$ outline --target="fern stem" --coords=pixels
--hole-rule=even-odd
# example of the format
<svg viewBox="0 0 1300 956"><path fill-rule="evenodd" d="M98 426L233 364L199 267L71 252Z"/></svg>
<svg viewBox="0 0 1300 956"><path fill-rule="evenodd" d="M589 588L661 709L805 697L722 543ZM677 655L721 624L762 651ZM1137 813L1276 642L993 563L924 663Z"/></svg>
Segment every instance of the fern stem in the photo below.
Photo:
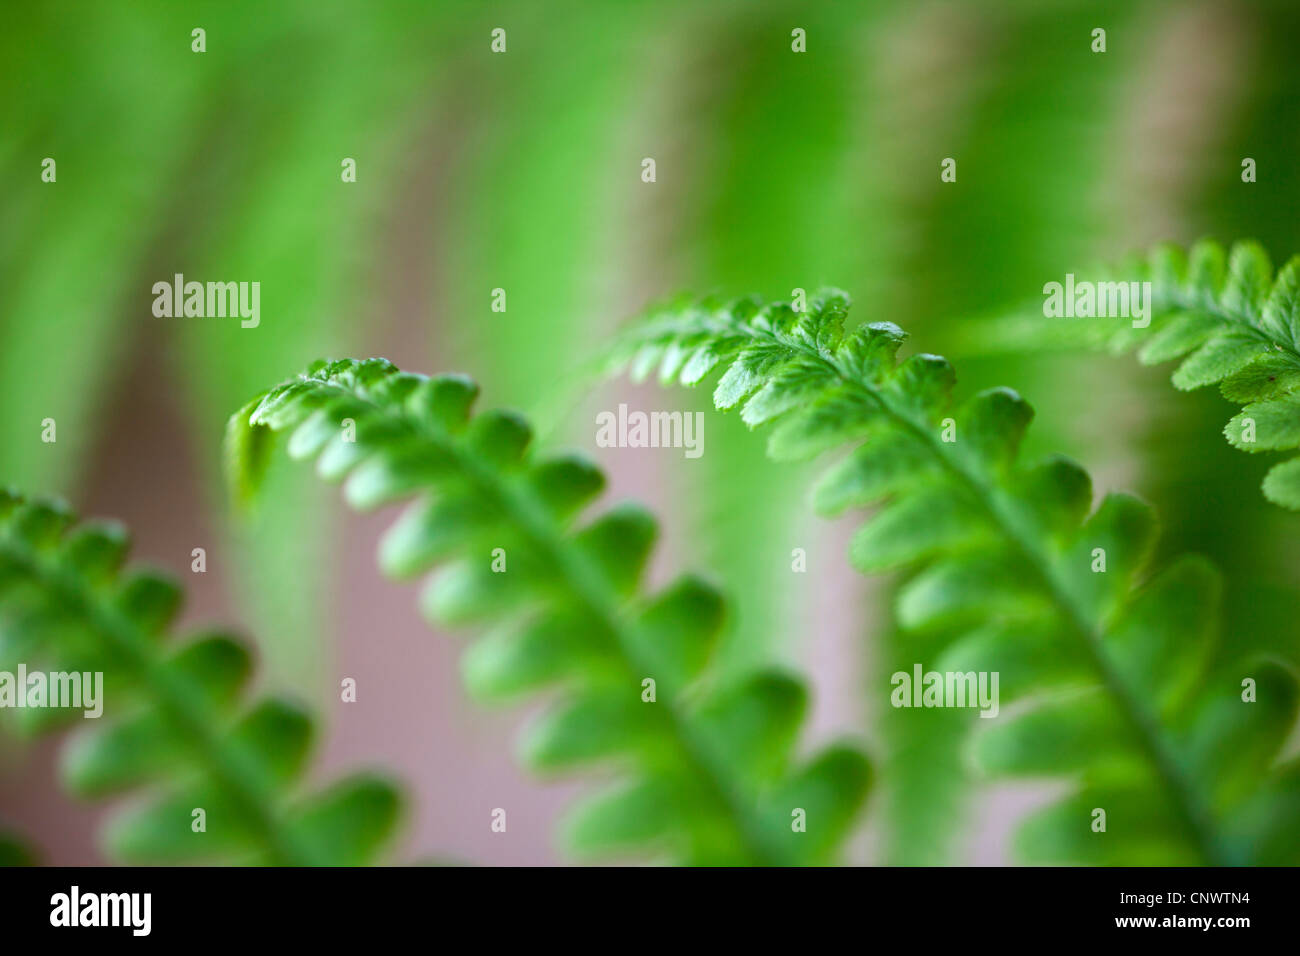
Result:
<svg viewBox="0 0 1300 956"><path fill-rule="evenodd" d="M1230 312L1216 302L1208 304L1203 300L1181 289L1176 289L1166 295L1163 302L1164 310L1153 304L1152 311L1193 311L1210 315L1237 330L1252 336L1276 351L1282 353L1294 367L1300 368L1300 352L1293 343L1277 337L1260 328L1251 322L1244 316Z"/></svg>
<svg viewBox="0 0 1300 956"><path fill-rule="evenodd" d="M1002 510L994 493L947 455L938 446L930 429L913 427L914 434L926 439L933 453L950 473L962 480L1038 580L1041 588L1079 640L1101 679L1171 797L1183 825L1206 863L1212 865L1228 865L1209 814L1172 755L1162 742L1157 723L1131 690L1106 653L1101 630L1089 621L1086 614L1053 573L1051 557L1017 529L1015 519Z"/></svg>
<svg viewBox="0 0 1300 956"><path fill-rule="evenodd" d="M952 455L925 422L892 405L886 395L856 375L832 353L742 322L706 321L718 334L741 335L798 353L822 365L844 383L858 390L894 422L918 438L940 466L966 488L1037 579L1042 591L1083 646L1103 684L1133 732L1169 796L1183 826L1206 864L1232 865L1227 852L1218 837L1209 812L1161 738L1156 721L1138 699L1105 653L1102 631L1069 594L1069 589L1054 575L1052 557L1022 531L1020 517L1008 513L999 503L999 493Z"/></svg>
<svg viewBox="0 0 1300 956"><path fill-rule="evenodd" d="M319 865L326 861L320 860L267 809L274 805L275 791L237 751L227 745L216 730L221 725L219 716L200 703L202 696L162 667L149 639L140 633L128 619L104 603L75 575L42 561L40 557L9 535L0 540L11 558L29 574L40 580L77 612L129 662L129 666L139 677L143 692L152 696L160 712L165 714L193 745L193 749L264 844L270 864L296 866Z"/></svg>
<svg viewBox="0 0 1300 956"><path fill-rule="evenodd" d="M436 447L439 452L446 455L510 516L512 524L524 531L547 565L555 569L576 602L614 636L629 677L637 684L652 669L641 661L619 608L619 600L604 583L603 576L582 553L571 547L534 492L521 482L511 481L464 452L448 436L419 419L393 413L392 409L332 381L317 383L368 405L374 412L407 428L414 436ZM721 769L709 758L707 748L693 731L689 721L676 703L670 700L655 711L663 715L666 732L687 766L691 767L706 792L732 822L737 839L754 865L782 865L788 861L765 840L763 827Z"/></svg>

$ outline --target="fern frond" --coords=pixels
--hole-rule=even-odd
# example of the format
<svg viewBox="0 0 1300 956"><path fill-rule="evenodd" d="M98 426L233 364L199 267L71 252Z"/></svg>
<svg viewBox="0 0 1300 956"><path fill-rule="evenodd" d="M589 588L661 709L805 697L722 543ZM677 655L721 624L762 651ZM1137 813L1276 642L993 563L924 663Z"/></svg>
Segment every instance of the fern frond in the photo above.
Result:
<svg viewBox="0 0 1300 956"><path fill-rule="evenodd" d="M707 662L725 619L724 599L708 583L687 576L656 595L644 594L639 584L657 533L653 517L637 507L619 506L585 522L581 513L603 488L604 476L591 462L570 455L537 460L529 454L530 428L511 412L470 413L478 388L462 376L427 377L402 372L384 360L317 362L306 373L271 390L233 417L228 434L237 487L255 488L257 472L237 467L269 432L292 431L287 450L295 458L315 458L322 478L343 481L346 501L362 510L413 496L417 498L383 540L379 561L391 576L414 576L443 565L424 592L422 606L428 618L445 624L492 623L492 631L467 651L462 670L472 693L503 699L559 684L563 701L526 732L520 749L525 763L540 771L563 771L595 763L614 766L619 782L573 812L565 829L568 848L579 856L655 853L693 864L817 863L835 856L867 791L870 769L864 757L848 745L835 744L804 762L793 751L807 701L803 685L785 674L765 673L722 687L711 681ZM806 812L806 833L792 826L795 810Z"/></svg>
<svg viewBox="0 0 1300 956"><path fill-rule="evenodd" d="M1044 318L1039 302L1022 312L996 320L988 336L1005 348L1086 346L1118 353L1136 349L1141 362L1151 365L1182 359L1171 380L1176 388L1186 391L1216 384L1226 400L1244 407L1223 429L1231 445L1246 452L1293 451L1300 447L1300 269L1300 255L1293 257L1276 275L1266 251L1256 241L1238 241L1228 253L1215 241L1203 240L1187 251L1168 243L1157 246L1146 256L1113 269L1097 270L1094 282L1151 282L1151 325L1137 329L1129 318ZM1266 498L1284 507L1300 511L1300 456L1273 466L1261 486Z"/></svg>
<svg viewBox="0 0 1300 956"><path fill-rule="evenodd" d="M1033 412L1010 388L991 389L954 408L952 367L937 355L921 354L896 362L904 331L885 321L844 332L849 296L827 289L803 312L754 300L668 307L632 329L617 350L614 365L690 385L719 370L715 405L736 409L752 427L772 423L767 450L777 459L810 457L835 445L866 439L821 478L814 500L822 513L884 502L851 543L851 560L861 570L915 569L898 594L896 613L902 628L927 637L946 629L957 635L927 670L998 672L1003 710L978 737L977 759L995 773L1069 776L1073 794L1027 824L1020 845L1032 859L1110 864L1296 862L1300 857L1300 762L1277 763L1296 714L1297 686L1290 672L1240 652L1214 657L1213 630L1219 587L1217 573L1201 559L1187 558L1148 576L1157 527L1150 508L1128 495L1109 495L1093 511L1090 476L1063 457L1029 464L1018 461L1018 446ZM1107 832L1091 832L1093 808L1107 811ZM1258 702L1242 702L1244 678L1257 685Z"/></svg>
<svg viewBox="0 0 1300 956"><path fill-rule="evenodd" d="M13 711L28 731L51 730L74 719L82 726L63 752L62 776L76 795L93 799L132 793L143 798L110 823L104 838L108 853L126 862L223 862L305 865L363 864L374 860L396 827L400 796L388 781L368 775L352 776L315 795L297 795L313 734L311 718L292 702L266 698L245 709L240 702L252 670L252 659L243 644L222 633L204 633L172 649L165 641L182 599L176 583L151 572L122 570L129 549L125 531L115 523L78 523L65 506L0 491L0 666L12 675L18 665L55 672L102 673L102 717L84 720L82 710L44 708ZM206 830L195 833L193 810L202 808Z"/></svg>

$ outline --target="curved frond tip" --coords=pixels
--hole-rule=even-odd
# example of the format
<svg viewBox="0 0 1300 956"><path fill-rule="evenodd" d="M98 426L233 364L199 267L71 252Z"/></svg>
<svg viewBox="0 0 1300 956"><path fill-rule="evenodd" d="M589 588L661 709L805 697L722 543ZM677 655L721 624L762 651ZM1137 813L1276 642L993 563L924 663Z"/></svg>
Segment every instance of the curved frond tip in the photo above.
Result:
<svg viewBox="0 0 1300 956"><path fill-rule="evenodd" d="M1094 347L1119 353L1134 350L1145 365L1181 360L1171 377L1175 388L1186 391L1216 384L1226 400L1243 407L1224 427L1224 435L1234 447L1250 453L1300 450L1300 255L1294 256L1277 273L1261 244L1248 240L1235 243L1229 252L1212 240L1202 240L1186 251L1170 243L1154 247L1147 256L1087 275L1088 281L1123 286L1150 282L1150 299L1144 319L1136 322L1127 317L1045 318L1038 302L979 329L981 338L1003 349ZM1271 468L1261 487L1266 498L1280 506L1300 511L1300 458L1293 457Z"/></svg>
<svg viewBox="0 0 1300 956"><path fill-rule="evenodd" d="M421 598L426 616L441 624L491 626L463 657L464 678L472 691L486 698L509 698L558 685L561 700L524 732L519 749L524 763L540 772L571 771L594 764L613 770L614 781L571 813L564 829L566 846L578 856L651 855L694 864L804 864L836 858L870 786L870 766L857 748L837 743L804 760L795 750L808 699L802 683L783 673L761 673L735 684L720 684L710 673L710 658L727 614L721 594L699 578L685 577L658 593L645 593L641 580L656 538L656 522L644 509L625 504L588 518L587 507L604 489L604 477L594 464L578 456L534 457L527 422L509 411L471 413L478 387L463 375L429 377L402 372L384 359L327 361L268 391L231 420L230 447L236 485L252 490L256 485L255 449L269 432L286 432L290 456L314 460L322 478L344 482L344 498L358 509L413 499L381 544L379 560L386 573L404 578L435 571Z"/></svg>
<svg viewBox="0 0 1300 956"><path fill-rule="evenodd" d="M845 329L848 295L832 288L813 297L806 311L754 299L679 304L656 311L630 329L615 351L613 367L692 385L717 372L714 402L721 409L737 408L750 427L769 426L768 451L776 458L805 458L846 443L855 446L818 481L814 503L824 513L873 504L878 509L853 539L849 557L862 571L909 570L895 606L899 625L944 649L930 668L947 673L999 674L1002 712L982 724L975 756L985 771L1001 774L1069 776L1073 793L1026 825L1022 847L1034 860L1113 864L1295 862L1300 858L1300 762L1280 756L1298 709L1294 675L1240 647L1226 656L1213 653L1220 578L1199 558L1184 558L1161 570L1150 567L1157 525L1149 506L1128 495L1110 494L1094 510L1088 473L1065 458L1023 463L1017 450L1033 411L1014 390L990 389L959 405L952 400L953 369L945 359L927 353L896 360L905 333L888 321ZM1261 323L1271 297L1253 294ZM1101 810L1105 831L1094 828Z"/></svg>

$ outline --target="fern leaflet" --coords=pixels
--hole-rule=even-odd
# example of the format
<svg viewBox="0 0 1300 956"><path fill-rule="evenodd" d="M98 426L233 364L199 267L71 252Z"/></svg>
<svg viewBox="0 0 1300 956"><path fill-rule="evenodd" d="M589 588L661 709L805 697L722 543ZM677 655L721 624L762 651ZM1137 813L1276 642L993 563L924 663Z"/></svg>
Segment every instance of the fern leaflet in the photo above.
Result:
<svg viewBox="0 0 1300 956"><path fill-rule="evenodd" d="M861 571L918 568L898 594L899 625L922 636L947 628L957 634L933 668L944 672L999 672L1003 704L1023 700L1023 707L987 722L975 743L978 762L992 773L1071 776L1075 786L1067 799L1032 818L1022 830L1021 851L1035 860L1118 864L1296 862L1300 857L1300 761L1278 762L1297 711L1296 682L1283 668L1240 651L1216 657L1213 630L1219 584L1216 572L1202 559L1186 557L1146 579L1157 528L1149 507L1127 495L1108 495L1093 512L1090 476L1063 457L1027 465L1017 460L1018 445L1033 410L1010 388L991 389L954 408L952 366L939 356L921 354L896 362L904 332L890 322L873 323L845 333L848 295L826 289L802 313L781 302L674 303L634 327L616 350L614 366L690 385L722 369L713 397L719 409L737 408L751 428L774 422L767 448L774 459L803 459L849 441L867 440L826 472L815 490L815 504L822 512L885 502L851 542L851 560ZM1089 829L1095 807L1107 810L1107 835ZM1257 703L1243 703L1243 678L1257 686Z"/></svg>
<svg viewBox="0 0 1300 956"><path fill-rule="evenodd" d="M127 862L223 862L304 865L359 864L374 861L396 826L401 798L390 782L370 775L356 775L308 798L294 795L310 750L313 723L296 704L268 698L243 711L239 702L253 666L244 645L224 634L202 634L171 651L163 644L182 597L176 584L152 572L122 570L129 544L121 526L109 523L80 523L63 505L0 492L0 664L7 670L45 660L57 672L103 673L104 718L91 720L63 751L62 771L67 786L78 796L97 798L142 790L144 798L108 824L105 842L110 855ZM15 711L28 731L51 730L70 719L67 709L38 708ZM204 830L196 827L195 809L203 809Z"/></svg>
<svg viewBox="0 0 1300 956"><path fill-rule="evenodd" d="M1186 251L1166 243L1118 268L1098 271L1098 281L1124 283L1151 282L1150 326L1138 327L1127 318L1047 319L1036 309L998 319L982 335L986 343L1008 348L1086 346L1120 352L1136 349L1141 362L1152 365L1183 358L1171 379L1176 388L1184 391L1217 384L1224 398L1244 408L1224 426L1224 434L1234 447L1248 452L1293 451L1300 447L1300 266L1300 256L1295 256L1275 275L1266 251L1255 241L1238 241L1228 255L1218 243L1205 239ZM1261 489L1269 501L1300 511L1300 456L1275 465L1266 476Z"/></svg>
<svg viewBox="0 0 1300 956"><path fill-rule="evenodd" d="M710 680L707 661L725 619L720 593L699 579L687 576L656 595L643 595L639 583L657 532L653 518L640 508L621 505L578 527L578 517L603 488L604 477L592 463L572 455L536 460L529 453L530 429L519 416L502 411L470 415L478 387L462 376L427 377L401 372L384 359L323 362L251 402L231 420L228 447L232 486L246 494L255 491L271 432L291 431L289 455L317 459L317 471L328 480L348 479L343 492L350 505L365 509L412 496L416 499L381 543L380 564L392 576L413 576L447 563L423 593L426 616L445 624L492 623L495 629L467 651L463 670L471 692L502 699L560 683L564 700L526 732L521 748L524 761L539 771L562 771L598 761L616 766L621 780L570 815L565 842L580 857L651 853L692 864L799 864L826 861L836 853L868 788L869 764L853 747L836 743L804 763L792 754L807 699L803 685L784 674L764 673L727 687ZM797 812L806 814L806 833L793 825Z"/></svg>

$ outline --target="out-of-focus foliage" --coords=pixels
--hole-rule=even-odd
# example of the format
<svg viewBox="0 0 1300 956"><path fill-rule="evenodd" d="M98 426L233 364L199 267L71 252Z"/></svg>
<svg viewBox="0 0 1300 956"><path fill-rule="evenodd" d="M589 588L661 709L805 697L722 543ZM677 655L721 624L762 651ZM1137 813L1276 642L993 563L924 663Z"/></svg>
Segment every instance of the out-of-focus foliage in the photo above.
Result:
<svg viewBox="0 0 1300 956"><path fill-rule="evenodd" d="M297 704L270 698L246 707L241 701L252 670L251 656L241 643L223 634L201 634L173 649L163 644L182 597L175 583L148 572L123 570L129 542L120 525L77 522L62 505L0 492L0 667L12 674L17 664L75 675L103 674L97 706L111 699L116 719L99 716L64 748L63 783L80 797L103 798L133 791L142 798L112 821L104 837L109 854L126 862L226 862L289 865L339 865L372 863L393 835L401 800L393 784L373 775L352 776L315 795L299 794L313 735L312 721ZM49 731L82 718L82 709L43 707L17 710L18 722L29 732ZM204 812L202 829L196 828L196 810Z"/></svg>
<svg viewBox="0 0 1300 956"><path fill-rule="evenodd" d="M1123 292L1122 302L1136 306L1143 301L1139 283L1150 283L1151 298L1141 319L1119 314L1043 321L1041 302L1023 316L1012 316L986 331L991 344L1011 349L1086 346L1120 352L1136 348L1143 364L1158 364L1186 356L1171 378L1175 388L1186 391L1217 383L1225 400L1245 406L1223 429L1231 445L1249 452L1293 450L1300 446L1300 402L1293 393L1300 384L1300 256L1293 257L1275 276L1268 255L1257 242L1238 242L1228 256L1219 244L1204 240L1187 253L1174 246L1157 246L1146 261L1082 276L1079 281L1104 284L1110 299ZM1272 467L1262 483L1265 496L1280 505L1300 511L1300 457ZM1087 312L1108 311L1098 304Z"/></svg>
<svg viewBox="0 0 1300 956"><path fill-rule="evenodd" d="M934 667L940 672L999 674L1001 704L1027 704L980 735L976 759L993 774L1071 777L1071 794L1026 823L1019 846L1029 861L1132 865L1139 863L1226 865L1300 862L1300 759L1277 763L1297 717L1295 676L1240 639L1226 663L1214 655L1220 579L1208 561L1189 556L1147 577L1157 529L1152 510L1130 495L1108 494L1094 510L1089 474L1060 456L1026 465L1017 455L1033 409L1005 387L984 391L958 406L953 401L954 370L945 359L926 353L895 360L905 334L893 323L871 323L846 334L847 295L826 289L803 307L754 300L669 306L634 328L618 351L617 364L689 386L722 369L713 400L718 409L737 408L751 429L775 422L766 446L773 459L806 459L850 441L867 440L824 474L815 497L823 512L885 502L853 540L849 558L863 572L916 568L899 594L895 614L908 632L948 631L951 638ZM1096 807L1107 814L1100 834L1087 824Z"/></svg>
<svg viewBox="0 0 1300 956"><path fill-rule="evenodd" d="M322 478L342 482L347 502L363 510L414 496L418 498L382 542L381 563L392 575L413 576L438 568L421 601L427 617L441 625L490 624L494 629L465 655L465 676L471 690L488 697L509 697L559 684L563 699L526 732L521 757L535 770L557 772L598 762L617 766L620 781L576 810L566 828L566 844L578 856L657 853L690 864L811 864L835 858L869 787L869 765L857 749L838 743L803 761L794 752L808 697L800 681L770 671L727 682L710 665L725 614L723 598L712 586L688 576L651 596L640 583L656 537L656 521L642 509L624 504L583 522L583 510L604 489L604 476L592 463L572 455L537 460L529 453L531 430L519 416L502 411L470 415L478 387L462 376L427 377L402 372L385 360L323 362L253 401L231 420L229 446L233 487L245 497L256 490L272 432L292 432L287 449L296 458L315 458Z"/></svg>
<svg viewBox="0 0 1300 956"><path fill-rule="evenodd" d="M588 419L563 415L568 360L641 305L685 286L788 296L795 283L836 280L859 292L863 314L922 332L961 363L964 390L1014 380L1040 413L1028 450L1086 449L1100 482L1138 487L1165 516L1164 552L1204 551L1224 570L1226 608L1244 633L1282 635L1293 619L1300 522L1259 499L1263 463L1198 441L1230 414L1210 389L1171 401L1161 376L1072 356L977 356L948 344L980 339L972 313L1017 301L1077 263L1206 234L1257 236L1277 261L1300 246L1300 58L1300 8L1291 0L1009 0L722 0L499 0L287 0L271 4L145 0L122 5L49 0L9 6L0 36L2 215L0 219L0 481L63 493L73 501L165 485L207 495L204 522L221 534L237 612L253 624L270 684L324 693L319 636L331 634L326 540L333 530L314 483L287 468L272 469L275 501L247 530L226 522L214 464L227 411L269 380L319 354L391 354L404 365L470 368L500 399L529 412L545 433L589 441ZM801 654L808 621L818 614L859 629L866 664L888 670L930 654L873 606L821 605L815 573L793 583L784 557L798 528L800 472L759 467L761 452L734 417L719 423L697 468L662 470L673 535L688 539L744 615L723 643L721 664L736 669ZM896 712L872 697L869 720L891 754L885 858L901 863L945 860L969 790L960 773L960 714ZM190 277L261 280L266 314L255 331L150 315L148 285L179 271ZM124 433L156 429L168 442L155 458L134 462L117 451ZM44 156L59 160L58 185L39 182ZM37 440L44 417L59 421L58 445ZM509 53L491 54L489 31L508 29ZM339 183L339 160L358 159L358 182ZM644 156L658 159L658 182L639 181ZM190 52L190 30L207 29L207 53ZM939 181L942 158L957 159L957 182ZM494 287L508 290L508 312L490 310ZM1257 183L1239 178L1245 156L1258 161ZM793 28L806 29L807 53L791 51ZM1108 51L1091 52L1095 28L1107 29ZM119 473L106 493L105 465Z"/></svg>
<svg viewBox="0 0 1300 956"><path fill-rule="evenodd" d="M35 854L29 846L16 834L4 829L0 829L0 866L27 866L34 865L37 859Z"/></svg>

